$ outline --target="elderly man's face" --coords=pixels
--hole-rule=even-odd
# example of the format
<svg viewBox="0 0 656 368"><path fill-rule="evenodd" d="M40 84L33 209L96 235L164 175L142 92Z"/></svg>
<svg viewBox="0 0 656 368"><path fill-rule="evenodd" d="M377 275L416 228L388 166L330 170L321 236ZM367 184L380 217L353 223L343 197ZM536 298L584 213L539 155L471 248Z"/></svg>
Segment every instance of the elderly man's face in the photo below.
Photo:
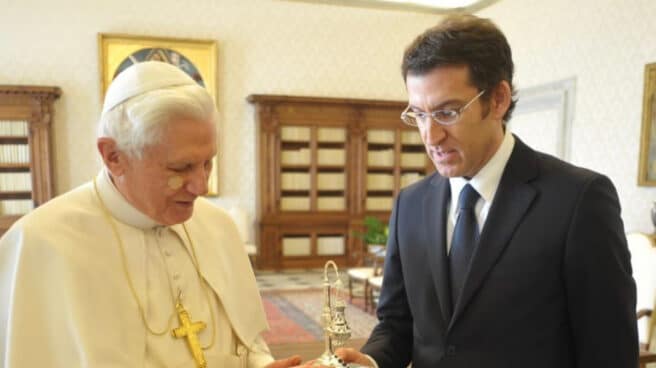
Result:
<svg viewBox="0 0 656 368"><path fill-rule="evenodd" d="M214 123L183 119L170 122L164 130L161 143L146 148L143 159L132 158L126 162L122 176L116 182L117 187L130 203L142 212L163 225L171 225L184 222L191 217L195 199L208 191L207 181L212 167L212 159L216 153L216 136Z"/></svg>

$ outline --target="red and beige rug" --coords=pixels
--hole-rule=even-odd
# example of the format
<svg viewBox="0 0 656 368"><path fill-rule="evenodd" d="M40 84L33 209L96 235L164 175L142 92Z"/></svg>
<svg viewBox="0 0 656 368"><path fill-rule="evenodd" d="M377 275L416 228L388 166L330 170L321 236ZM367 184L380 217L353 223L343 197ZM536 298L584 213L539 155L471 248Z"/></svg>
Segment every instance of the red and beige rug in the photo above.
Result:
<svg viewBox="0 0 656 368"><path fill-rule="evenodd" d="M321 288L315 289L293 290L267 290L261 292L264 308L271 329L263 334L265 341L270 345L278 344L311 342L323 340L323 330L320 323L320 318L323 305L323 293ZM348 304L345 312L347 321L352 331L351 339L366 339L378 321L375 316L365 312L362 308L362 298L352 300L355 304Z"/></svg>

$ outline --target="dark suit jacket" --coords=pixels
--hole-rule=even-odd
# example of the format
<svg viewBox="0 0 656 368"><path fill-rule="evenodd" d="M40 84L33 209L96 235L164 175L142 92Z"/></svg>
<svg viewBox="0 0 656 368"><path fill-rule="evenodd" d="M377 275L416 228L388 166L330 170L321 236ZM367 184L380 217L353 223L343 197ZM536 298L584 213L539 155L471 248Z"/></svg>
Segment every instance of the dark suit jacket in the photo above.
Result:
<svg viewBox="0 0 656 368"><path fill-rule="evenodd" d="M390 222L390 233L384 270L384 279L377 313L380 320L362 351L372 356L381 368L406 366L411 361L414 368L439 368L443 367L482 368L540 367L559 368L637 368L638 347L636 327L635 290L617 194L608 177L566 163L551 156L536 152L516 138L515 145L485 222L460 299L451 307L445 233L447 206L450 196L449 181L437 173L403 190L397 198Z"/></svg>

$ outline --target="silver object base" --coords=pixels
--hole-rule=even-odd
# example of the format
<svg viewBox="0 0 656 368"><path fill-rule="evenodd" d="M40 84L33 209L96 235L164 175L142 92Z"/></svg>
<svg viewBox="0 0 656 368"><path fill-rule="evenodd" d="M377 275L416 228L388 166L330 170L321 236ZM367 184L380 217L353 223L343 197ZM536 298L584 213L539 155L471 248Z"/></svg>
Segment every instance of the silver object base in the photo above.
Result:
<svg viewBox="0 0 656 368"><path fill-rule="evenodd" d="M348 363L348 364L344 362L334 354L325 354L325 353L315 361L312 365L317 367L321 366L339 368L367 368L366 366L358 365L360 364Z"/></svg>

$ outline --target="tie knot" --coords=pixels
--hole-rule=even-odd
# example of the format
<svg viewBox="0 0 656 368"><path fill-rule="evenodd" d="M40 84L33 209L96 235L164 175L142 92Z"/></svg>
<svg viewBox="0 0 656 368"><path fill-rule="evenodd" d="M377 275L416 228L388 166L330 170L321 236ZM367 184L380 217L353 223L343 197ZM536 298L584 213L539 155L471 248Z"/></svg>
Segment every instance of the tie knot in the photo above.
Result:
<svg viewBox="0 0 656 368"><path fill-rule="evenodd" d="M480 196L478 192L469 184L468 184L463 187L460 193L459 197L458 208L459 210L472 209L475 205Z"/></svg>

